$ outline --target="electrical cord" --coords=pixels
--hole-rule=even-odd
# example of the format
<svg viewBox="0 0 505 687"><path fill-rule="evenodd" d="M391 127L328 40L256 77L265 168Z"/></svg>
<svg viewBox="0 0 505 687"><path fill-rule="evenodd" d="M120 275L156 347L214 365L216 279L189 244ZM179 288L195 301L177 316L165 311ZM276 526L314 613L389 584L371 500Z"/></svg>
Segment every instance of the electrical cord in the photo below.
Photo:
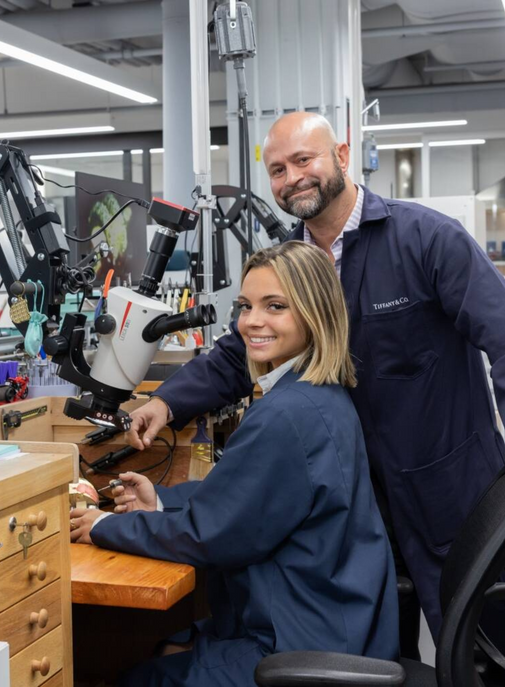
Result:
<svg viewBox="0 0 505 687"><path fill-rule="evenodd" d="M170 444L165 438L157 436L153 441L160 441L166 445L169 451L163 459L151 465L135 471L139 474L143 474L161 465L167 461L167 465L162 475L155 484L158 485L164 480L169 471L172 466L174 452L177 445L177 437L175 431L170 427L173 437L173 444ZM120 473L118 472L109 471L98 468L93 468L94 472L98 474L108 475L112 477L118 477ZM80 466L80 472L83 478L89 480L82 470L82 463L89 468L93 466L80 454L79 456ZM105 504L113 501L113 499L101 496L101 503Z"/></svg>
<svg viewBox="0 0 505 687"><path fill-rule="evenodd" d="M98 230L94 233L86 237L80 238L71 235L67 233L64 234L68 239L80 243L84 243L89 241L95 238L101 234L130 204L136 203L140 205L145 208L149 208L149 204L146 201L138 199L130 199L120 207L118 211Z"/></svg>
<svg viewBox="0 0 505 687"><path fill-rule="evenodd" d="M71 185L63 185L51 179L47 179L42 173L39 167L33 163L29 163L29 166L35 168L42 179L46 182L51 183L63 189L77 188L88 194L93 196L100 195L104 193L112 193L116 195L137 201L141 204L146 202L145 200L138 198L133 198L130 196L112 189L103 189L99 191L92 192L82 186L73 184ZM149 207L149 203L148 205L143 207Z"/></svg>

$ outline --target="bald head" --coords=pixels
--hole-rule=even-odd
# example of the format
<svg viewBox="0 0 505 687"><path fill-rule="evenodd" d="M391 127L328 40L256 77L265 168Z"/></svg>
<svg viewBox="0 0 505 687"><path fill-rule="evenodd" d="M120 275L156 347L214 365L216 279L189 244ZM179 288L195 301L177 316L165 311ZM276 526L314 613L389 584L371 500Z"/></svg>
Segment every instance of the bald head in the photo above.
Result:
<svg viewBox="0 0 505 687"><path fill-rule="evenodd" d="M331 148L333 148L338 142L334 131L327 119L323 116L316 113L300 112L294 112L285 115L278 119L271 127L264 141L264 149L266 150L269 145L277 140L285 140L294 137L301 139L313 139L317 140Z"/></svg>
<svg viewBox="0 0 505 687"><path fill-rule="evenodd" d="M347 174L349 152L347 144L338 142L330 124L322 115L303 112L295 112L283 116L273 124L265 140L263 153L264 161L270 180L271 189L278 205L287 212L305 221L320 217L330 207L337 209L338 198L347 189L351 196L355 189Z"/></svg>

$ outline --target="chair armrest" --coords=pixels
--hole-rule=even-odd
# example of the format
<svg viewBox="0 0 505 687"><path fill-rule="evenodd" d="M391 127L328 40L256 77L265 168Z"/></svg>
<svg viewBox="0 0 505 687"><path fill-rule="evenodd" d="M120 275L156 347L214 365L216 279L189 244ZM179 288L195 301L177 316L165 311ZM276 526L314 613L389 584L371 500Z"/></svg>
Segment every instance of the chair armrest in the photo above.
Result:
<svg viewBox="0 0 505 687"><path fill-rule="evenodd" d="M497 583L486 590L485 594L485 598L492 601L500 601L505 600L505 583Z"/></svg>
<svg viewBox="0 0 505 687"><path fill-rule="evenodd" d="M401 665L393 662L352 655L329 652L307 651L297 651L274 654L266 657L256 666L255 677L256 684L260 687L312 687L325 685L335 687L389 687L403 684L405 679L405 671Z"/></svg>
<svg viewBox="0 0 505 687"><path fill-rule="evenodd" d="M398 576L397 579L397 590L399 595L404 596L408 595L413 593L414 589L413 582L409 578Z"/></svg>

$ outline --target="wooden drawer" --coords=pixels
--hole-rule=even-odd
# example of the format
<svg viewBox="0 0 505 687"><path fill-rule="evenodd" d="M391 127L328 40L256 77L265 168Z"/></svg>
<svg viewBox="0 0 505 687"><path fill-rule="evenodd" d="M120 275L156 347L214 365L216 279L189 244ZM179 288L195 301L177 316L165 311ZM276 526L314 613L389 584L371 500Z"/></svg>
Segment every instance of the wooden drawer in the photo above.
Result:
<svg viewBox="0 0 505 687"><path fill-rule="evenodd" d="M0 640L9 642L10 647L10 656L13 656L26 647L61 624L61 583L56 581L16 604L0 614ZM31 623L30 618L32 613L40 613L44 608L47 613L47 620L45 626L41 627L37 622ZM40 621L44 623L43 614Z"/></svg>
<svg viewBox="0 0 505 687"><path fill-rule="evenodd" d="M41 532L35 525L30 528L33 540L32 545L52 535L61 530L60 515L60 507L61 491L55 490L43 496L25 501L0 511L0 552L0 561L22 550L21 545L18 540L19 535L22 531L23 527L17 527L11 532L9 528L9 521L11 517L15 516L19 525L28 521L29 516L37 516L43 511L47 517L47 524Z"/></svg>
<svg viewBox="0 0 505 687"><path fill-rule="evenodd" d="M60 671L59 672L49 679L49 680L44 683L42 687L64 687L63 678L63 673L64 672Z"/></svg>
<svg viewBox="0 0 505 687"><path fill-rule="evenodd" d="M30 547L28 557L25 561L22 551L0 562L0 612L20 601L29 595L50 584L60 577L61 571L60 535L56 534L51 537ZM30 575L30 566L38 567L42 563L46 563L46 573L43 580L38 579L37 575Z"/></svg>
<svg viewBox="0 0 505 687"><path fill-rule="evenodd" d="M10 661L11 685L14 687L38 687L51 679L53 675L62 670L63 656L62 630L61 626L55 629L29 646L25 649L14 656ZM32 668L34 661L43 661L43 659L49 659L49 670L47 674L43 676L40 672L34 672Z"/></svg>

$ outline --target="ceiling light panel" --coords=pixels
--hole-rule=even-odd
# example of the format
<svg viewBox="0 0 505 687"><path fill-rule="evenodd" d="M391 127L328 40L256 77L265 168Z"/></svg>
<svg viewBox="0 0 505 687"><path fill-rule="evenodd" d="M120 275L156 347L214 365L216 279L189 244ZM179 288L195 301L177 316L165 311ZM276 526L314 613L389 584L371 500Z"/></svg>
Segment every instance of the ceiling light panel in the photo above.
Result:
<svg viewBox="0 0 505 687"><path fill-rule="evenodd" d="M421 129L451 126L464 126L468 124L467 120L461 119L463 120L450 120L426 122L417 122L390 124L384 124L365 126L362 127L363 131L385 131L394 130L417 129Z"/></svg>
<svg viewBox="0 0 505 687"><path fill-rule="evenodd" d="M0 139L11 139L36 138L56 136L64 136L84 134L91 134L112 132L116 129L112 126L98 126L94 127L80 127L53 129L17 131L5 132L0 133Z"/></svg>
<svg viewBox="0 0 505 687"><path fill-rule="evenodd" d="M433 141L428 142L430 147L446 147L453 146L476 145L481 145L486 143L486 139L464 139L460 140Z"/></svg>
<svg viewBox="0 0 505 687"><path fill-rule="evenodd" d="M420 148L424 147L422 142L413 142L411 143L401 143L383 144L379 144L376 146L378 150L414 149Z"/></svg>
<svg viewBox="0 0 505 687"><path fill-rule="evenodd" d="M153 92L152 86L120 69L111 66L8 23L0 20L0 53L21 61L83 83L129 99L142 104L149 104L157 102L158 98Z"/></svg>
<svg viewBox="0 0 505 687"><path fill-rule="evenodd" d="M30 156L31 161L44 160L52 160L67 159L82 158L105 157L116 157L123 156L124 151L116 150L111 151L102 151L80 152L52 154L34 155Z"/></svg>

